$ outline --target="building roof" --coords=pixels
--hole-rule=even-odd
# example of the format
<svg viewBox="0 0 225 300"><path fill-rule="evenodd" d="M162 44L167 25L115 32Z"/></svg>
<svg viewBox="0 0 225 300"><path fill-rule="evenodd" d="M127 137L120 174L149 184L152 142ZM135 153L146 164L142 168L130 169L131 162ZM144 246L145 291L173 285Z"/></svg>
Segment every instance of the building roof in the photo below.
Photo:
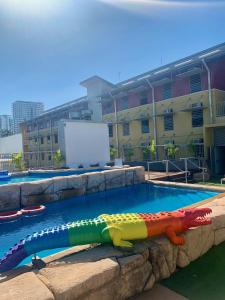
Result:
<svg viewBox="0 0 225 300"><path fill-rule="evenodd" d="M96 75L92 76L81 82L80 83L82 86L87 87L90 85L88 84L96 84L94 83L101 81L99 82L103 82L113 87L115 86L114 84L100 77L100 76L99 76Z"/></svg>
<svg viewBox="0 0 225 300"><path fill-rule="evenodd" d="M28 104L26 103L33 104L39 104L43 105L43 102L37 101L29 101L17 100L12 103L13 104L19 103L23 103Z"/></svg>
<svg viewBox="0 0 225 300"><path fill-rule="evenodd" d="M141 85L145 84L147 80L148 81L153 82L157 85L165 83L166 80L168 80L168 76L171 72L175 71L180 72L180 78L182 75L182 70L186 70L184 74L187 74L187 69L192 69L192 72L198 72L196 65L200 63L204 60L207 62L215 58L225 55L225 43L222 43L215 46L202 51L171 63L154 69L123 81L116 84L110 93L105 93L107 94L102 95L103 97L108 95L120 92L132 88L137 88Z"/></svg>
<svg viewBox="0 0 225 300"><path fill-rule="evenodd" d="M81 97L77 99L67 102L63 104L47 110L45 111L36 118L44 116L47 114L49 114L57 111L63 109L69 108L69 107L74 105L77 104L87 101L87 97L86 96L82 96L84 97Z"/></svg>

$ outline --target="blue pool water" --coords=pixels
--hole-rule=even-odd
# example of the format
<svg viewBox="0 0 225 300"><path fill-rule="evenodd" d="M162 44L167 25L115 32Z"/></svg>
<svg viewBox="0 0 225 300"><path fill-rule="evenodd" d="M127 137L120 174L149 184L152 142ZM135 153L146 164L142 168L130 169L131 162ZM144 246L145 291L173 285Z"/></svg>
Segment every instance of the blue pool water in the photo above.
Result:
<svg viewBox="0 0 225 300"><path fill-rule="evenodd" d="M27 218L24 217L15 222L6 224L0 224L0 258L13 245L26 236L40 230L76 220L88 218L93 218L103 213L125 213L132 212L137 213L141 212L146 213L155 213L161 211L171 211L200 201L217 195L219 193L208 191L196 190L181 188L163 187L155 185L145 184L140 184L129 187L116 189L104 192L92 194L86 196L76 197L66 200L45 205L47 208L44 214L40 216ZM39 257L44 257L62 250L56 249L52 250L48 250L38 253ZM22 263L31 262L31 256Z"/></svg>
<svg viewBox="0 0 225 300"><path fill-rule="evenodd" d="M13 177L13 176L7 180L0 180L0 185L7 184L17 183L26 182L36 181L48 178L51 178L60 176L64 176L77 175L91 172L102 171L106 169L102 169L98 168L100 169L81 170L61 172L41 173L32 173L28 175L24 176Z"/></svg>

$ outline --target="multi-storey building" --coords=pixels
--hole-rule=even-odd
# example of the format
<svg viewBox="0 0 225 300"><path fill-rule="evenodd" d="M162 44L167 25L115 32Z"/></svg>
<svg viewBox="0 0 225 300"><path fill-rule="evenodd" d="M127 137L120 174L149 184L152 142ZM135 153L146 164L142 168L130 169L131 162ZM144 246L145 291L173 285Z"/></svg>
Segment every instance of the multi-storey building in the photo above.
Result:
<svg viewBox="0 0 225 300"><path fill-rule="evenodd" d="M82 82L81 85L87 88L87 96L74 100L46 111L39 116L22 124L23 146L24 156L28 167L42 167L53 166L53 155L58 149L63 150L60 146L64 144L60 139L64 138L60 135L61 127L65 120L83 120L101 122L102 120L101 106L98 95L104 93L112 87L112 84L97 76L94 76Z"/></svg>
<svg viewBox="0 0 225 300"><path fill-rule="evenodd" d="M13 132L15 133L19 133L21 130L19 125L25 121L30 120L36 117L42 113L43 113L44 109L44 107L43 103L39 102L21 101L14 101L12 105L13 125Z"/></svg>
<svg viewBox="0 0 225 300"><path fill-rule="evenodd" d="M113 86L110 91L101 95L103 120L109 124L110 144L119 150L120 155L124 155L128 149L133 149L132 160L142 160L146 154L143 150L153 138L157 146L157 159L163 159L165 155L165 145L171 143L179 146L182 155L189 156L203 156L208 160L212 170L217 173L225 173L225 43L201 52L129 79Z"/></svg>
<svg viewBox="0 0 225 300"><path fill-rule="evenodd" d="M0 115L0 135L8 135L12 134L12 117L9 115Z"/></svg>

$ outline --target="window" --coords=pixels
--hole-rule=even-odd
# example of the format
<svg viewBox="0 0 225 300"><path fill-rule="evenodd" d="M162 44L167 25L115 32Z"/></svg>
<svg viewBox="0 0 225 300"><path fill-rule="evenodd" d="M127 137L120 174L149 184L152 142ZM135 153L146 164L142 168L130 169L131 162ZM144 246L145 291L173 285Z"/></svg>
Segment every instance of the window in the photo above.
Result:
<svg viewBox="0 0 225 300"><path fill-rule="evenodd" d="M48 155L48 161L51 161L52 158L51 155Z"/></svg>
<svg viewBox="0 0 225 300"><path fill-rule="evenodd" d="M142 120L141 123L141 132L144 133L149 133L149 120L148 119L146 120Z"/></svg>
<svg viewBox="0 0 225 300"><path fill-rule="evenodd" d="M140 98L140 105L144 105L148 103L148 100L147 93L141 93Z"/></svg>
<svg viewBox="0 0 225 300"><path fill-rule="evenodd" d="M58 134L55 134L54 136L54 140L55 144L58 144Z"/></svg>
<svg viewBox="0 0 225 300"><path fill-rule="evenodd" d="M190 92L192 93L196 92L201 91L201 78L200 74L194 74L196 75L192 75L190 78Z"/></svg>
<svg viewBox="0 0 225 300"><path fill-rule="evenodd" d="M168 83L164 85L163 88L163 99L168 99L172 97L172 90L171 83Z"/></svg>
<svg viewBox="0 0 225 300"><path fill-rule="evenodd" d="M195 109L197 110L193 110L192 113L192 127L202 127L203 125L203 110L201 109Z"/></svg>
<svg viewBox="0 0 225 300"><path fill-rule="evenodd" d="M35 144L37 144L37 138L36 137L34 138Z"/></svg>
<svg viewBox="0 0 225 300"><path fill-rule="evenodd" d="M169 114L171 115L164 115L164 130L166 131L170 131L174 129L173 118L173 114Z"/></svg>
<svg viewBox="0 0 225 300"><path fill-rule="evenodd" d="M121 110L124 110L129 108L129 102L127 97L122 99L121 100Z"/></svg>
<svg viewBox="0 0 225 300"><path fill-rule="evenodd" d="M33 155L31 153L30 155L30 160L34 159L33 158Z"/></svg>
<svg viewBox="0 0 225 300"><path fill-rule="evenodd" d="M113 125L108 125L109 135L109 137L113 137Z"/></svg>
<svg viewBox="0 0 225 300"><path fill-rule="evenodd" d="M43 153L41 153L41 159L44 160L45 158L45 154Z"/></svg>
<svg viewBox="0 0 225 300"><path fill-rule="evenodd" d="M104 107L104 111L107 113L112 113L114 109L113 104L113 102L109 102L107 103L106 103Z"/></svg>
<svg viewBox="0 0 225 300"><path fill-rule="evenodd" d="M44 137L41 137L41 144L44 144Z"/></svg>
<svg viewBox="0 0 225 300"><path fill-rule="evenodd" d="M49 136L47 136L47 142L50 143L51 137Z"/></svg>
<svg viewBox="0 0 225 300"><path fill-rule="evenodd" d="M130 132L129 123L124 123L123 126L123 135L126 136L130 134Z"/></svg>

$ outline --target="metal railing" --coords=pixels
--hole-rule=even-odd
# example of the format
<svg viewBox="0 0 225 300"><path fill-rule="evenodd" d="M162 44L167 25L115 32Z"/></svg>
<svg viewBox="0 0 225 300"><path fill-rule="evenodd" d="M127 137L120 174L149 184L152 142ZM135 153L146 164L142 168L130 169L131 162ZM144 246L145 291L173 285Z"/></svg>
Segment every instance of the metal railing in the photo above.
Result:
<svg viewBox="0 0 225 300"><path fill-rule="evenodd" d="M185 174L185 182L188 183L188 176L190 176L190 173L187 169L183 170L179 167L173 162L169 160L165 160L166 164L166 171L169 177L169 164L170 164L174 167L179 171L184 174Z"/></svg>
<svg viewBox="0 0 225 300"><path fill-rule="evenodd" d="M12 154L0 154L0 170L9 170L7 171L12 172L14 169L14 165L12 163Z"/></svg>
<svg viewBox="0 0 225 300"><path fill-rule="evenodd" d="M189 177L191 173L189 167L188 169L188 164L193 166L196 169L201 171L203 183L205 182L205 173L207 172L207 168L201 166L200 160L199 160L197 165L194 161L193 163L193 159L196 160L196 158L190 157L186 157L184 158L180 158L179 160L184 162L184 170L182 169L176 164L173 161L169 160L153 161L149 162L148 160L147 164L148 180L152 179L151 178L151 174L150 165L153 164L160 163L165 164L165 172L167 177L169 177L170 176L169 167L171 165L181 173L185 175L185 182L188 183L188 177Z"/></svg>
<svg viewBox="0 0 225 300"><path fill-rule="evenodd" d="M165 162L163 161L149 161L151 162L147 161L147 168L148 176L148 180L150 180L150 177L151 173L150 175L151 171L150 168L150 164L161 163Z"/></svg>
<svg viewBox="0 0 225 300"><path fill-rule="evenodd" d="M188 180L188 176L190 175L190 172L187 170L183 170L173 162L169 160L162 160L160 161L155 161L149 162L148 160L147 164L148 176L148 180L152 179L151 178L151 174L150 165L153 164L157 163L161 163L165 164L165 168L166 176L169 177L169 164L173 165L172 166L183 174L185 174L185 180L187 184Z"/></svg>
<svg viewBox="0 0 225 300"><path fill-rule="evenodd" d="M189 157L185 158L181 158L179 159L184 161L185 169L185 171L188 171L188 163L195 167L196 168L201 171L202 175L202 178L204 184L205 182L205 173L207 172L207 168L203 167L200 166L200 161L198 161L199 164L198 165L191 160L195 159L197 159L192 157Z"/></svg>

